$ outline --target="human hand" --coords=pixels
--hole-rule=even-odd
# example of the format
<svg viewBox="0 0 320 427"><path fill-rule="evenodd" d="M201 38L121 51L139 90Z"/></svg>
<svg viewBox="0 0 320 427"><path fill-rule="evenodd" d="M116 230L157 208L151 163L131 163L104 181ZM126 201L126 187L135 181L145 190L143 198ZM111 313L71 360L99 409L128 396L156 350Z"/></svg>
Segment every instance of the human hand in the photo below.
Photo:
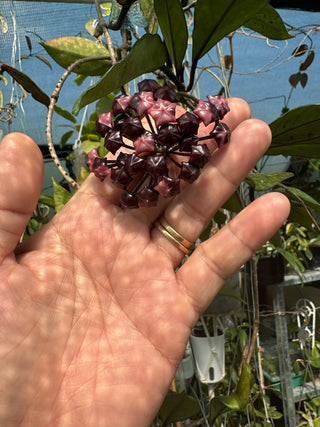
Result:
<svg viewBox="0 0 320 427"><path fill-rule="evenodd" d="M15 250L20 237L36 205L41 188L43 172L41 153L33 141L21 134L12 134L5 137L0 144L0 280L1 284L0 297L0 426L43 426L146 427L150 425L167 391L184 351L192 327L220 289L226 279L241 267L250 257L283 223L289 213L289 203L285 197L276 193L263 196L244 210L210 239L200 245L175 274L184 254L161 234L153 225L156 219L164 213L170 225L190 241L195 241L216 211L235 190L270 144L270 130L262 121L249 119L251 110L243 100L229 99L230 111L224 120L233 131L231 141L216 152L196 182L186 188L174 199L162 200L157 207L126 210L119 208L119 190L106 179L103 184L93 176L89 177L68 203L49 223Z"/></svg>

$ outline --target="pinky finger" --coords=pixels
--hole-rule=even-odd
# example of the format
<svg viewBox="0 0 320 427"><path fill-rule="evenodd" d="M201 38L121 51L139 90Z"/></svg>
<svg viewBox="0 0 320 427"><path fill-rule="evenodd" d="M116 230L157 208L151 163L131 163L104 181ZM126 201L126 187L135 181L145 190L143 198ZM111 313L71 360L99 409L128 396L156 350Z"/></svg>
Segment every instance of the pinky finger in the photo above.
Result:
<svg viewBox="0 0 320 427"><path fill-rule="evenodd" d="M197 248L188 260L177 273L177 279L182 283L191 299L196 313L200 315L207 307L219 291L226 279L234 273L276 232L286 219L290 210L289 200L279 193L273 193L262 196L238 214L230 223L225 226L216 234Z"/></svg>

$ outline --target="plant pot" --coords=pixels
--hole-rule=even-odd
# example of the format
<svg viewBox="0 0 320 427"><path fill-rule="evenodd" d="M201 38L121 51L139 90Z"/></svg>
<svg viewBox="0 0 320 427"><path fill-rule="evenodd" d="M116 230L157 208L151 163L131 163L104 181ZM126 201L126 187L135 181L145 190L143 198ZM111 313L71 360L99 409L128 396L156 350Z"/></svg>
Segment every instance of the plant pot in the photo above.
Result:
<svg viewBox="0 0 320 427"><path fill-rule="evenodd" d="M176 373L175 377L179 385L179 389L184 391L187 387L186 385L188 381L192 379L195 373L194 368L193 358L192 357L191 350L189 349L190 351L185 353L184 357L181 361Z"/></svg>
<svg viewBox="0 0 320 427"><path fill-rule="evenodd" d="M217 335L213 336L198 336L197 331L193 330L190 337L190 340L194 356L197 375L200 381L207 384L217 383L224 377L225 373L225 335L220 329Z"/></svg>

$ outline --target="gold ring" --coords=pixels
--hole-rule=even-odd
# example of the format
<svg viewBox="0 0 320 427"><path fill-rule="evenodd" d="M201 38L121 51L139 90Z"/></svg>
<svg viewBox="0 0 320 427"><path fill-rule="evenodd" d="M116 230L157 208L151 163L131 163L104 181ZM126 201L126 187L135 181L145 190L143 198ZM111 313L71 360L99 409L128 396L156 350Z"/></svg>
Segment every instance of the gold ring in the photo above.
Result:
<svg viewBox="0 0 320 427"><path fill-rule="evenodd" d="M170 226L164 216L163 216L157 220L154 225L155 225L160 232L169 240L179 249L186 254L188 254L191 252L191 248L195 245L191 242L186 239Z"/></svg>

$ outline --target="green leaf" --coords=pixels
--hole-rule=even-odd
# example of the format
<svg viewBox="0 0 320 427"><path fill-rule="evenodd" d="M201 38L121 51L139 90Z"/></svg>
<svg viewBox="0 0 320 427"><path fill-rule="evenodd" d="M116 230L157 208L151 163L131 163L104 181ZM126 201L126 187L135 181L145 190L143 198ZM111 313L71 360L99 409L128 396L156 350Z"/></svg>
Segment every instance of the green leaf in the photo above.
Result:
<svg viewBox="0 0 320 427"><path fill-rule="evenodd" d="M161 31L172 63L176 71L179 72L186 52L188 40L188 32L184 13L181 4L179 0L154 0L154 5Z"/></svg>
<svg viewBox="0 0 320 427"><path fill-rule="evenodd" d="M274 406L268 406L268 410L270 418L272 418L274 420L283 418L283 414L277 410L278 409ZM268 427L270 427L270 422L268 422L264 424ZM263 413L263 418L265 418L266 413Z"/></svg>
<svg viewBox="0 0 320 427"><path fill-rule="evenodd" d="M277 253L278 251L294 270L296 274L298 274L302 283L303 283L303 279L302 274L304 272L305 268L301 261L294 255L286 250L281 248L277 248Z"/></svg>
<svg viewBox="0 0 320 427"><path fill-rule="evenodd" d="M238 384L234 393L228 396L218 396L212 399L210 403L210 410L209 421L214 422L217 417L230 410L237 411L243 411L248 403L250 396L250 388L251 370L249 365L243 364L241 373Z"/></svg>
<svg viewBox="0 0 320 427"><path fill-rule="evenodd" d="M280 182L281 182L295 175L292 173L287 172L279 173L264 173L250 172L246 178L246 182L257 191L262 191L267 190L272 188Z"/></svg>
<svg viewBox="0 0 320 427"><path fill-rule="evenodd" d="M214 221L219 225L217 226L222 226L226 224L228 220L229 219L227 213L226 215L225 209L218 209L214 216Z"/></svg>
<svg viewBox="0 0 320 427"><path fill-rule="evenodd" d="M309 358L309 361L312 366L316 368L320 368L320 354L319 350L315 347L313 347L311 351L311 354Z"/></svg>
<svg viewBox="0 0 320 427"><path fill-rule="evenodd" d="M85 28L92 37L94 37L95 29L94 24L95 20L92 18L88 18L90 19L86 22L85 27Z"/></svg>
<svg viewBox="0 0 320 427"><path fill-rule="evenodd" d="M0 14L0 21L2 34L6 34L8 30L8 24L6 19L4 15Z"/></svg>
<svg viewBox="0 0 320 427"><path fill-rule="evenodd" d="M270 243L276 247L281 247L283 243L282 240L281 232L282 231L278 230L277 231L269 240Z"/></svg>
<svg viewBox="0 0 320 427"><path fill-rule="evenodd" d="M236 193L233 193L233 194L225 203L222 207L222 208L227 210L231 212L239 213L242 209L242 206L240 201L239 198Z"/></svg>
<svg viewBox="0 0 320 427"><path fill-rule="evenodd" d="M315 210L320 212L320 203L312 197L303 191L297 188L291 187L286 190L280 191L285 193L291 200L300 202L300 200L310 208L315 209Z"/></svg>
<svg viewBox="0 0 320 427"><path fill-rule="evenodd" d="M75 78L74 81L77 86L81 86L81 85L85 80L88 76L86 76L82 74L78 74Z"/></svg>
<svg viewBox="0 0 320 427"><path fill-rule="evenodd" d="M205 229L204 229L199 237L199 240L202 242L206 240L211 236L211 232L213 225L212 220L210 220L210 221Z"/></svg>
<svg viewBox="0 0 320 427"><path fill-rule="evenodd" d="M55 208L55 205L53 196L42 194L40 194L38 202L48 206L52 208Z"/></svg>
<svg viewBox="0 0 320 427"><path fill-rule="evenodd" d="M112 5L112 1L107 1L105 2L100 4L101 9L103 10L102 14L104 15L102 16L109 16L111 13Z"/></svg>
<svg viewBox="0 0 320 427"><path fill-rule="evenodd" d="M109 95L104 96L97 102L96 107L96 111L98 115L102 113L108 112L112 111L112 104L115 97L115 95L111 94L107 94Z"/></svg>
<svg viewBox="0 0 320 427"><path fill-rule="evenodd" d="M99 142L99 143L101 142L101 138L100 135L97 134L83 133L82 137L87 139L91 142ZM102 140L103 142L103 139Z"/></svg>
<svg viewBox="0 0 320 427"><path fill-rule="evenodd" d="M140 9L145 19L148 23L147 27L145 28L146 32L153 34L156 34L158 29L158 22L154 8L154 0L140 0Z"/></svg>
<svg viewBox="0 0 320 427"><path fill-rule="evenodd" d="M302 106L292 109L271 123L270 126L272 133L272 143L266 153L268 155L277 155L281 154L287 156L300 156L314 158L320 158L320 104L312 104L310 105Z"/></svg>
<svg viewBox="0 0 320 427"><path fill-rule="evenodd" d="M220 290L218 294L221 296L230 297L235 299L245 304L247 304L245 300L241 298L237 291L224 285Z"/></svg>
<svg viewBox="0 0 320 427"><path fill-rule="evenodd" d="M72 130L68 132L67 132L64 134L62 136L60 140L59 146L61 147L59 148L63 148L68 141L74 133L74 131Z"/></svg>
<svg viewBox="0 0 320 427"><path fill-rule="evenodd" d="M32 44L31 40L29 36L25 36L25 37L28 47L30 53L31 55L32 49Z"/></svg>
<svg viewBox="0 0 320 427"><path fill-rule="evenodd" d="M95 130L96 126L96 118L93 120L92 121L90 117L89 119L83 127L83 134L84 134L89 138L91 138L93 136L93 140L97 140L98 137L100 141L100 136L97 134ZM95 135L89 136L90 133Z"/></svg>
<svg viewBox="0 0 320 427"><path fill-rule="evenodd" d="M53 178L52 177L53 189L53 195L55 207L56 212L57 212L62 209L65 204L71 199L72 195L72 194L65 189L65 188L58 184L58 182Z"/></svg>
<svg viewBox="0 0 320 427"><path fill-rule="evenodd" d="M314 227L310 217L305 209L305 208L300 205L296 205L295 203L291 203L291 208L290 213L287 221L291 221L307 228L308 230L313 231Z"/></svg>
<svg viewBox="0 0 320 427"><path fill-rule="evenodd" d="M159 416L162 422L165 424L173 423L178 421L182 421L189 418L194 417L199 415L200 411L199 406L197 402L193 397L189 396L185 390L181 392L177 392L169 391L164 400L159 412Z"/></svg>
<svg viewBox="0 0 320 427"><path fill-rule="evenodd" d="M50 98L38 87L34 81L30 79L27 75L16 69L6 64L1 65L1 70L8 72L8 74L24 88L26 92L30 93L34 99L48 107L50 103Z"/></svg>
<svg viewBox="0 0 320 427"><path fill-rule="evenodd" d="M6 87L8 83L8 82L7 78L4 76L0 74L0 80L2 80L5 85Z"/></svg>
<svg viewBox="0 0 320 427"><path fill-rule="evenodd" d="M86 169L83 167L81 167L79 177L77 181L77 183L81 186L82 184L90 174L90 172Z"/></svg>
<svg viewBox="0 0 320 427"><path fill-rule="evenodd" d="M120 87L137 77L145 73L151 72L161 67L166 62L166 49L159 36L150 34L145 34L142 38L137 41L128 55L118 63L112 66L102 78L95 84L89 87L77 100L73 108L74 114L78 114L81 108L88 104L100 99L102 95L106 95L117 90Z"/></svg>
<svg viewBox="0 0 320 427"><path fill-rule="evenodd" d="M195 7L194 14L193 44L192 55L192 60L194 61L199 59L204 55L224 37L241 26L262 9L270 0L215 0L214 6L212 0L197 0Z"/></svg>
<svg viewBox="0 0 320 427"><path fill-rule="evenodd" d="M81 147L83 151L87 154L93 149L96 148L98 149L100 147L101 143L100 141L94 141L86 140L82 142Z"/></svg>
<svg viewBox="0 0 320 427"><path fill-rule="evenodd" d="M263 35L271 39L278 40L282 40L289 39L293 37L288 33L282 20L280 16L276 10L270 5L266 4L255 16L244 23L244 26L248 27L254 31Z"/></svg>
<svg viewBox="0 0 320 427"><path fill-rule="evenodd" d="M36 58L45 64L52 70L52 67L49 61L45 58L39 55L35 55Z"/></svg>
<svg viewBox="0 0 320 427"><path fill-rule="evenodd" d="M76 61L80 59L85 58L109 56L108 50L103 46L91 40L79 37L69 36L65 37L61 37L40 43L51 57L61 66L66 69ZM111 66L111 62L107 60L99 60L85 63L77 67L73 71L76 73L93 76L102 76Z"/></svg>
<svg viewBox="0 0 320 427"><path fill-rule="evenodd" d="M57 105L54 106L54 111L61 116L66 119L72 122L73 123L77 123L77 121L75 117L67 110L64 109Z"/></svg>

